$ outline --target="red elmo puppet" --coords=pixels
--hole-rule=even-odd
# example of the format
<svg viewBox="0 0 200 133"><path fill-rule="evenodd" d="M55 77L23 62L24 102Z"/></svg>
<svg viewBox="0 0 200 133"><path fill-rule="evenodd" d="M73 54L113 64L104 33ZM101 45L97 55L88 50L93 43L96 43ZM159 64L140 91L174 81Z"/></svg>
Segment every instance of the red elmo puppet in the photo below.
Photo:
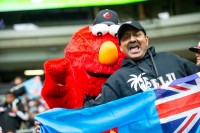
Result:
<svg viewBox="0 0 200 133"><path fill-rule="evenodd" d="M73 35L71 40L65 49L65 57L46 61L44 65L45 73L45 78L44 85L42 91L42 96L47 103L50 108L60 107L72 109L82 107L84 103L84 96L87 95L93 98L97 97L101 90L102 84L107 80L110 75L116 71L121 66L122 60L125 56L120 50L117 39L116 34L119 27L116 23L118 23L118 17L114 11L110 10L103 10L97 14L95 21L93 26L85 26L79 30Z"/></svg>

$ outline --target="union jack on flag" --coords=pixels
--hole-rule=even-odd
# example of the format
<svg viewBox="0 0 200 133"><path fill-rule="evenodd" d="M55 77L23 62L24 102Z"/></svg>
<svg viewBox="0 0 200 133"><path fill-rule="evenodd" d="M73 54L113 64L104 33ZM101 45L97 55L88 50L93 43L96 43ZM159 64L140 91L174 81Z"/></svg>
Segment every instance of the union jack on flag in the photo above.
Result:
<svg viewBox="0 0 200 133"><path fill-rule="evenodd" d="M194 133L199 126L200 124L200 80L199 75L196 74L182 79L177 81L171 82L173 83L168 86L163 86L159 88L161 89L156 89L155 92L157 96L157 100L155 102L158 113L160 120L161 125L164 133L169 131L167 130L169 129L176 133L187 133L189 132ZM187 80L189 79L195 79L193 80ZM182 82L185 81L187 82Z"/></svg>
<svg viewBox="0 0 200 133"><path fill-rule="evenodd" d="M166 84L156 89L154 89L131 96L127 97L94 107L83 109L74 109L70 110L68 109L58 108L52 109L37 115L34 120L41 122L40 132L43 133L73 133L94 133L98 132L109 133L172 133L200 133L200 73L197 73L190 76L175 80L171 83Z"/></svg>

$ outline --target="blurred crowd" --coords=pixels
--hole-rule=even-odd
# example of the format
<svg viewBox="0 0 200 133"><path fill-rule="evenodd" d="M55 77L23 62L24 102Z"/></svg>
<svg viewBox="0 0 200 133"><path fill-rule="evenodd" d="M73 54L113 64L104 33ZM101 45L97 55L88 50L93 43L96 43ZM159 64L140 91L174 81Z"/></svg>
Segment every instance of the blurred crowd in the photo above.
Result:
<svg viewBox="0 0 200 133"><path fill-rule="evenodd" d="M37 114L42 112L49 109L48 108L48 107L44 100L43 100L41 96L38 96L40 97L30 99L27 94L26 89L22 84L24 81L22 77L16 77L11 84L10 88L6 93L4 102L1 103L0 108L0 129L2 129L2 132L5 133L16 133L17 130L23 129L27 129L34 128L34 118Z"/></svg>

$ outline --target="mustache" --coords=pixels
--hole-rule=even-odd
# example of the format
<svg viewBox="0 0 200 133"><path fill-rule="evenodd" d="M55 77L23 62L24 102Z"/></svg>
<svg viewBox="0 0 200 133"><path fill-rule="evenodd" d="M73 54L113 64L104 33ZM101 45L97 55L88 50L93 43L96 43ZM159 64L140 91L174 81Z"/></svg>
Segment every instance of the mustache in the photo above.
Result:
<svg viewBox="0 0 200 133"><path fill-rule="evenodd" d="M130 41L129 43L128 41L127 48L129 48L139 46L139 43L135 41Z"/></svg>

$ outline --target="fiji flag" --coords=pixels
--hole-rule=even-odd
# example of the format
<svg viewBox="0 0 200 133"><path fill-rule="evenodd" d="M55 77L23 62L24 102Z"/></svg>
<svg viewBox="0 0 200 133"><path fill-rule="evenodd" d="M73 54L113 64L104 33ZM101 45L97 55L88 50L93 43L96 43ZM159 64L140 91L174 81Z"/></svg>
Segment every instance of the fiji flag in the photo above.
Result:
<svg viewBox="0 0 200 133"><path fill-rule="evenodd" d="M183 78L176 80L168 85L164 85L159 88L150 90L142 93L127 97L94 107L83 109L75 109L71 110L67 109L59 108L52 109L37 115L34 120L41 122L40 132L43 133L100 133L104 132L109 133L200 133L200 73L198 73L193 75Z"/></svg>
<svg viewBox="0 0 200 133"><path fill-rule="evenodd" d="M32 99L40 97L41 95L42 85L43 87L42 82L40 78L40 76L36 76L32 78L22 83L22 84L26 89L26 91L28 98L32 100Z"/></svg>

